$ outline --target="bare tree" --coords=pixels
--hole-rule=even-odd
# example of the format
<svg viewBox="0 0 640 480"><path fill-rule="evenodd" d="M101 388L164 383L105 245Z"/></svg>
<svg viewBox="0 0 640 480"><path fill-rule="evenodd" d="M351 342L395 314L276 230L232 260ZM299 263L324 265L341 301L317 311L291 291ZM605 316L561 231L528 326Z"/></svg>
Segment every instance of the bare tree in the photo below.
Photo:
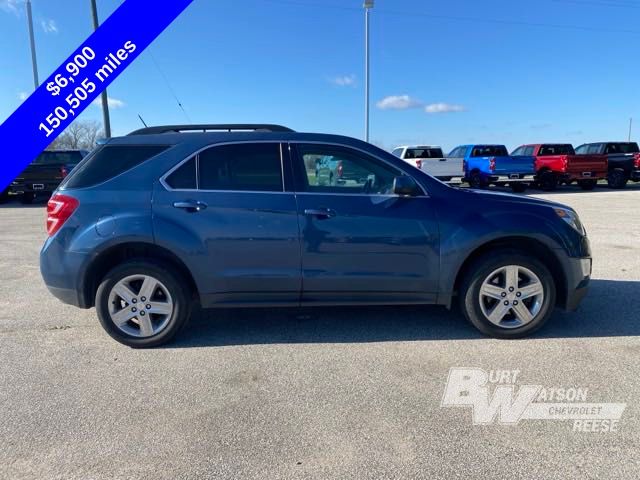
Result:
<svg viewBox="0 0 640 480"><path fill-rule="evenodd" d="M46 148L49 150L72 149L77 149L92 150L96 145L97 140L104 135L99 123L95 121L86 121L76 120L55 140Z"/></svg>

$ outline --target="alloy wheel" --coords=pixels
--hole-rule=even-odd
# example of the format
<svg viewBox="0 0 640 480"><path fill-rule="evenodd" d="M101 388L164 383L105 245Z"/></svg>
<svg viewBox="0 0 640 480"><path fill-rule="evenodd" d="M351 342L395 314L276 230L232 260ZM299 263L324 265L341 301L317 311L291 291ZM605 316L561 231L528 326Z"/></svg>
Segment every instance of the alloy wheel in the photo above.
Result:
<svg viewBox="0 0 640 480"><path fill-rule="evenodd" d="M141 338L152 336L160 332L168 325L174 310L174 304L171 295L165 285L157 279L148 275L130 275L117 282L110 291L108 304L110 319L117 328L128 335Z"/></svg>
<svg viewBox="0 0 640 480"><path fill-rule="evenodd" d="M536 274L523 266L515 265L508 265L499 268L490 273L482 283L479 293L479 301L482 312L491 323L501 328L510 329L521 327L533 321L540 312L544 302L544 286Z"/></svg>

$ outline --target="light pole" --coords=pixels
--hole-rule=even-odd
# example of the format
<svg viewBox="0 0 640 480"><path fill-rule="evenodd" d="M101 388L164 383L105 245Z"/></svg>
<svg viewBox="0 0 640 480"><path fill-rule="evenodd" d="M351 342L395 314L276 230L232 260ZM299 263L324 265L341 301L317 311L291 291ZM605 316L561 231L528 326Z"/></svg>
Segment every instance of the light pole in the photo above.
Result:
<svg viewBox="0 0 640 480"><path fill-rule="evenodd" d="M369 98L370 92L369 93L370 83L370 54L369 49L370 41L369 37L370 31L370 22L369 18L370 12L374 5L374 0L364 0L365 18L365 141L369 143L369 108L370 102Z"/></svg>
<svg viewBox="0 0 640 480"><path fill-rule="evenodd" d="M30 40L31 55L32 65L34 84L34 88L37 89L39 84L36 55L34 34L33 27L31 0L26 0L26 8L28 28Z"/></svg>
<svg viewBox="0 0 640 480"><path fill-rule="evenodd" d="M104 129L106 138L110 138L111 136L110 116L109 115L107 90L105 88L101 95ZM96 0L91 0L91 9L94 31L98 29L99 25L97 10Z"/></svg>
<svg viewBox="0 0 640 480"><path fill-rule="evenodd" d="M629 123L629 127L628 140L630 143L631 139L632 128L633 122L633 118L631 116Z"/></svg>

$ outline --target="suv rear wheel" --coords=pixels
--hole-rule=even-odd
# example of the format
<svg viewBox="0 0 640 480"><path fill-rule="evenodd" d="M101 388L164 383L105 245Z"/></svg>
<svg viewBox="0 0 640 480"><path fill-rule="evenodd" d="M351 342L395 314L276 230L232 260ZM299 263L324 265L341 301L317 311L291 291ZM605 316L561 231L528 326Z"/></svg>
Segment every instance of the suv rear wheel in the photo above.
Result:
<svg viewBox="0 0 640 480"><path fill-rule="evenodd" d="M171 340L180 329L186 324L191 312L190 296L184 280L171 266L165 265L159 266L144 260L131 260L113 269L105 276L97 290L96 299L96 309L101 324L108 334L119 342L132 347L141 348L158 346Z"/></svg>
<svg viewBox="0 0 640 480"><path fill-rule="evenodd" d="M463 280L460 298L460 305L467 319L484 334L500 338L517 338L526 336L541 327L551 315L555 304L556 290L553 277L547 268L538 260L515 252L505 252L482 257L472 266Z"/></svg>

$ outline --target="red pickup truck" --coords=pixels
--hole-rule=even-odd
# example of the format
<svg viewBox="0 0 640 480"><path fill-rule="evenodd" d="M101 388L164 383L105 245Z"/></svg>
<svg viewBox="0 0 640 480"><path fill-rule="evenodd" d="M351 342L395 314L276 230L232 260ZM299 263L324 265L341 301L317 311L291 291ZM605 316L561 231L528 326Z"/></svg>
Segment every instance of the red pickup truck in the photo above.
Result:
<svg viewBox="0 0 640 480"><path fill-rule="evenodd" d="M533 144L519 146L511 155L535 156L536 183L542 190L549 191L555 190L559 184L570 184L575 181L584 190L592 190L597 184L598 180L607 178L608 164L606 159L598 155L576 155L572 145L568 144Z"/></svg>

